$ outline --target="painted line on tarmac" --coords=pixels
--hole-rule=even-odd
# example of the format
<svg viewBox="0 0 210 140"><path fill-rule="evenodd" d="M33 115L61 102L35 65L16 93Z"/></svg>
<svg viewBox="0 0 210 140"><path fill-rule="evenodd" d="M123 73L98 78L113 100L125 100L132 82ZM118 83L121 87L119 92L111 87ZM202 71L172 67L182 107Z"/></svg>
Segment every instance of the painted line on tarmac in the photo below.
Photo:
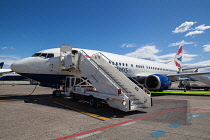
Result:
<svg viewBox="0 0 210 140"><path fill-rule="evenodd" d="M114 127L128 123L140 120L151 117L157 115L168 112L173 111L210 111L210 110L166 110L164 111L163 111L150 115L135 119L126 121L124 122L119 123L103 127L87 131L71 135L62 137L61 138L53 139L56 140L62 140L70 138L73 138L84 135L95 132L103 130Z"/></svg>
<svg viewBox="0 0 210 140"><path fill-rule="evenodd" d="M203 118L203 116L202 115L190 114L187 116L194 118Z"/></svg>
<svg viewBox="0 0 210 140"><path fill-rule="evenodd" d="M136 123L134 122L131 122L123 124L120 126L126 126Z"/></svg>
<svg viewBox="0 0 210 140"><path fill-rule="evenodd" d="M91 130L75 134L59 138L53 140L62 140L75 137L87 134L94 132L99 131L110 128L114 127L128 123L133 122L139 120L140 120L151 117L156 115L170 111L171 110L168 110L160 112L154 114L139 118L131 120L130 120L123 122L107 126Z"/></svg>
<svg viewBox="0 0 210 140"><path fill-rule="evenodd" d="M186 119L186 122L191 122L191 119Z"/></svg>
<svg viewBox="0 0 210 140"><path fill-rule="evenodd" d="M167 133L167 132L160 130L157 131L150 134L150 135L157 138L158 137L166 133Z"/></svg>
<svg viewBox="0 0 210 140"><path fill-rule="evenodd" d="M154 137L158 137L166 133L168 133L162 130L158 130L158 131L151 133L150 135ZM190 114L187 116L191 117L196 118L203 118L203 116L201 115ZM172 124L167 127L173 128L177 128L182 125L179 124ZM186 122L190 122L192 120L190 119L186 119Z"/></svg>
<svg viewBox="0 0 210 140"><path fill-rule="evenodd" d="M83 135L76 137L74 138L80 139L88 137L94 135L101 133L101 131L97 131L95 132Z"/></svg>
<svg viewBox="0 0 210 140"><path fill-rule="evenodd" d="M172 124L167 127L176 128L177 128L182 125L179 124Z"/></svg>
<svg viewBox="0 0 210 140"><path fill-rule="evenodd" d="M73 110L84 114L90 116L104 121L109 120L111 119L104 117L103 117L96 114L90 113L79 109L63 104L55 101L51 101L54 103L61 106L68 108Z"/></svg>

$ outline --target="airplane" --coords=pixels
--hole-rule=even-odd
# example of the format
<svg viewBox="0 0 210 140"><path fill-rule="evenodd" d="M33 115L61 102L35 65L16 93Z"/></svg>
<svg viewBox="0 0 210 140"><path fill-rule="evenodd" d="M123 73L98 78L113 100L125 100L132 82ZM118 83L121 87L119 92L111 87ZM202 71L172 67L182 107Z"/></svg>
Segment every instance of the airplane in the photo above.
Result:
<svg viewBox="0 0 210 140"><path fill-rule="evenodd" d="M20 80L26 80L27 78L21 75L16 73L17 72L8 72L10 73L5 73L1 75L3 76L0 76L0 80L7 81L5 80L9 81Z"/></svg>
<svg viewBox="0 0 210 140"><path fill-rule="evenodd" d="M4 73L8 73L12 71L11 69L2 69L4 64L4 62L1 62L0 65L0 76L4 74Z"/></svg>
<svg viewBox="0 0 210 140"><path fill-rule="evenodd" d="M167 64L136 58L105 52L100 52L109 59L109 63L114 67L120 71L132 80L133 78L137 81L144 84L147 89L154 91L160 91L167 90L171 86L171 82L177 79L176 77L185 76L200 75L209 74L210 72L194 73L196 72L188 73L183 73L181 65L182 61L182 46L180 46L177 52L173 61ZM69 68L74 67L76 64L74 56L75 55L83 50L86 53L85 58L91 58L93 54L97 53L100 51L94 50L75 48L73 48L69 45L62 45L61 48L56 48L40 51L36 53L30 57L20 60L16 62L11 65L11 69L19 74L42 83L43 82L55 84L64 84L65 77L74 76L83 76L85 77L83 73L75 70L76 69L70 69L66 70L63 68L63 64L61 54L61 50L62 46L67 46L71 48L71 51L68 52L70 55L69 59L73 61L70 63Z"/></svg>

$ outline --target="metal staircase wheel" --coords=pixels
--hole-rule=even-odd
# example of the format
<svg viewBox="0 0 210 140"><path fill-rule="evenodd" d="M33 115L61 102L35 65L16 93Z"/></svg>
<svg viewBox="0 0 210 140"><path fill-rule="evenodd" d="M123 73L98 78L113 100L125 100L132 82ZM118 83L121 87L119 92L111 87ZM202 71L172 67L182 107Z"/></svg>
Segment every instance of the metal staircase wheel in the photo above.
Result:
<svg viewBox="0 0 210 140"><path fill-rule="evenodd" d="M92 107L96 107L97 105L97 99L91 96L89 98L89 105Z"/></svg>
<svg viewBox="0 0 210 140"><path fill-rule="evenodd" d="M56 97L61 97L61 91L59 90L54 90L53 92L53 96Z"/></svg>

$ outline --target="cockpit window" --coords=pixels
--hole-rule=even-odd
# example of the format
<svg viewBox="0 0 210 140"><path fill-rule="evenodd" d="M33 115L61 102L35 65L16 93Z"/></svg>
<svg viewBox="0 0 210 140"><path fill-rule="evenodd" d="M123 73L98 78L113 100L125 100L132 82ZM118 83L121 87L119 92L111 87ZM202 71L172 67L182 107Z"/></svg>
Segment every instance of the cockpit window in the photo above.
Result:
<svg viewBox="0 0 210 140"><path fill-rule="evenodd" d="M47 53L43 53L39 56L42 58L47 58Z"/></svg>
<svg viewBox="0 0 210 140"><path fill-rule="evenodd" d="M37 57L46 58L50 58L54 57L54 54L52 53L34 53L36 54L32 55L32 57Z"/></svg>
<svg viewBox="0 0 210 140"><path fill-rule="evenodd" d="M48 53L47 58L51 58L54 57L54 54Z"/></svg>
<svg viewBox="0 0 210 140"><path fill-rule="evenodd" d="M35 54L31 56L33 57L37 57L41 55L41 53L35 53Z"/></svg>

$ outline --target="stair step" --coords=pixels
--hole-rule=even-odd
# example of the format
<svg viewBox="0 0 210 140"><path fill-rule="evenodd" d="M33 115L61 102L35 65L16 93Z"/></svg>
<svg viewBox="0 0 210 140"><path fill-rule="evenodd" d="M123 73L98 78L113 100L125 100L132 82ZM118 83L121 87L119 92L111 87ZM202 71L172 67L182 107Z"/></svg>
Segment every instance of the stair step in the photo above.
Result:
<svg viewBox="0 0 210 140"><path fill-rule="evenodd" d="M139 99L133 99L135 100L131 100L131 105L135 105L139 104Z"/></svg>
<svg viewBox="0 0 210 140"><path fill-rule="evenodd" d="M137 105L131 105L130 108L131 110L142 109L144 108L144 104L139 104Z"/></svg>
<svg viewBox="0 0 210 140"><path fill-rule="evenodd" d="M130 99L131 100L135 99L135 95L131 95L127 97Z"/></svg>

